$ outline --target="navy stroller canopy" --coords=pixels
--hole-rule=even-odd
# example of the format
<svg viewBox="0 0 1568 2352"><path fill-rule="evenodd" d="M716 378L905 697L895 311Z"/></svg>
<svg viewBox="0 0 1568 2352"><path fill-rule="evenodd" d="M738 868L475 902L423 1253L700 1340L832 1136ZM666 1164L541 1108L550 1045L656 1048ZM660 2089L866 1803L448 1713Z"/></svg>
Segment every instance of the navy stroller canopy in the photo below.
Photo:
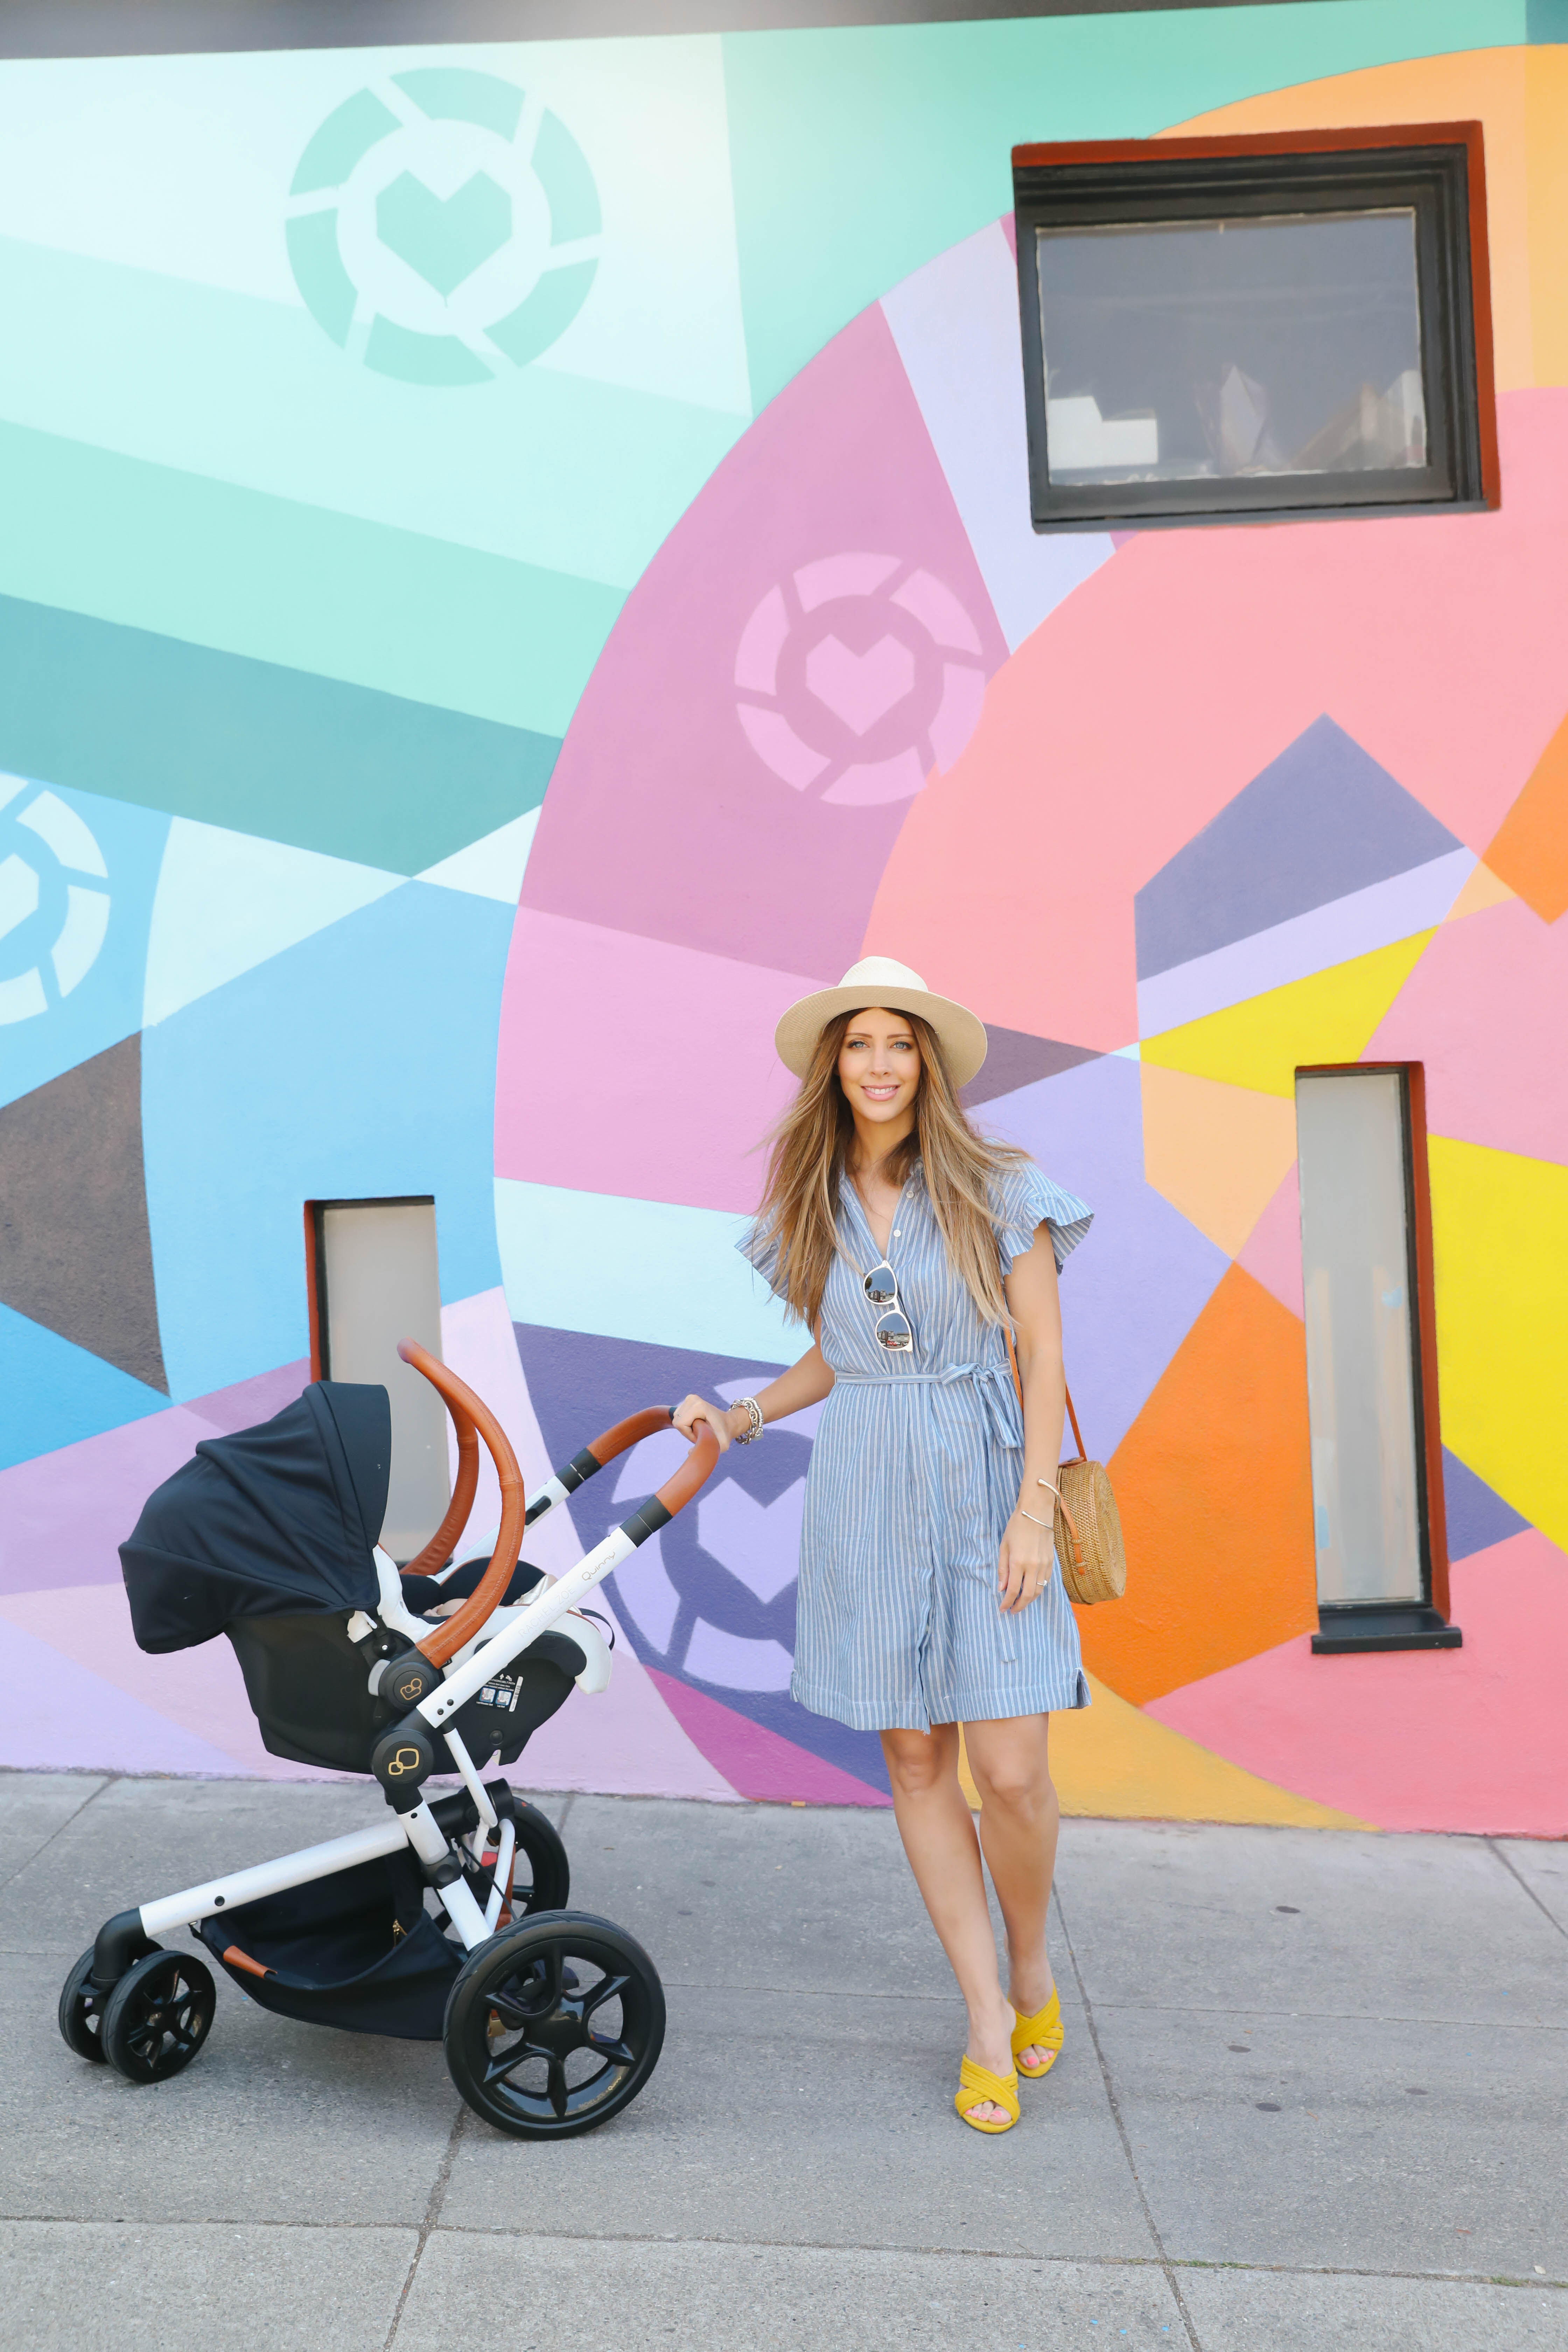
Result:
<svg viewBox="0 0 1568 2352"><path fill-rule="evenodd" d="M205 1643L239 1619L375 1611L380 1591L373 1554L386 1508L391 1447L388 1392L383 1386L321 1381L265 1424L197 1444L195 1457L153 1491L120 1553L136 1639L145 1652L166 1653Z"/></svg>

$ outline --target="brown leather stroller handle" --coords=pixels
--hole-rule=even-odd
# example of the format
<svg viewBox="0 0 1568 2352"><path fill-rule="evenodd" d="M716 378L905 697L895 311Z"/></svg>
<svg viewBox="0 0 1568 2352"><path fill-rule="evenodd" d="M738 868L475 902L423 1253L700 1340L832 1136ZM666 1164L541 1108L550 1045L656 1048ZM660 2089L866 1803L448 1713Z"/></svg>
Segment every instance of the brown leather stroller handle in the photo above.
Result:
<svg viewBox="0 0 1568 2352"><path fill-rule="evenodd" d="M679 1512L705 1482L721 1457L718 1440L710 1426L704 1422L687 1461L657 1492L654 1498L671 1517Z"/></svg>
<svg viewBox="0 0 1568 2352"><path fill-rule="evenodd" d="M642 1439L671 1426L671 1413L669 1408L649 1408L626 1417L589 1442L586 1450L600 1466L604 1466Z"/></svg>
<svg viewBox="0 0 1568 2352"><path fill-rule="evenodd" d="M477 1490L479 1468L479 1445L473 1420L449 1398L446 1400L455 1425L458 1446L458 1468L451 1502L438 1528L420 1553L402 1569L403 1577L424 1576L437 1572L446 1565L468 1517Z"/></svg>
<svg viewBox="0 0 1568 2352"><path fill-rule="evenodd" d="M670 1408L649 1408L626 1417L599 1434L553 1473L553 1482L567 1496L575 1492L585 1481L643 1438L669 1428L672 1416ZM548 1492L536 1497L528 1513L524 1525L530 1525L560 1497Z"/></svg>
<svg viewBox="0 0 1568 2352"><path fill-rule="evenodd" d="M703 1423L689 1456L677 1472L621 1522L621 1531L638 1546L665 1526L703 1485L720 1457L719 1441L710 1427Z"/></svg>
<svg viewBox="0 0 1568 2352"><path fill-rule="evenodd" d="M398 1356L429 1381L443 1399L459 1433L458 1495L463 1490L462 1440L464 1420L483 1441L496 1466L502 1504L500 1526L490 1561L473 1594L416 1646L432 1665L444 1667L485 1623L499 1603L517 1564L525 1518L525 1496L521 1471L509 1440L493 1413L471 1390L416 1341L407 1338L398 1344ZM458 1504L457 1493L433 1544L452 1526Z"/></svg>

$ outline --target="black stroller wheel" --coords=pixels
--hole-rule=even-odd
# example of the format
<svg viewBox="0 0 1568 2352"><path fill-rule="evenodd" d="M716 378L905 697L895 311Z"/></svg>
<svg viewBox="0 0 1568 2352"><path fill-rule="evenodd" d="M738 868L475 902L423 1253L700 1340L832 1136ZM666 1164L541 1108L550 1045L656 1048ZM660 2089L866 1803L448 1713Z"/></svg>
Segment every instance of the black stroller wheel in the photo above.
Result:
<svg viewBox="0 0 1568 2352"><path fill-rule="evenodd" d="M645 2085L659 2057L667 2019L662 1986L654 1964L633 1937L608 1922L587 1914L538 1913L473 1951L447 1997L444 2035L446 2060L454 2083L469 2107L501 2132L525 2138L563 2138L595 2127L625 2108Z"/></svg>
<svg viewBox="0 0 1568 2352"><path fill-rule="evenodd" d="M89 1947L70 1970L60 1993L57 2017L62 2037L75 2054L91 2063L104 2063L107 2055L100 2034L107 1999L90 1981L95 1957L95 1949Z"/></svg>
<svg viewBox="0 0 1568 2352"><path fill-rule="evenodd" d="M570 1896L570 1868L565 1846L549 1818L530 1803L518 1801L515 1808L516 1857L513 1873L511 1909L516 1921L543 1911L565 1910Z"/></svg>
<svg viewBox="0 0 1568 2352"><path fill-rule="evenodd" d="M196 2054L205 2041L214 2015L216 1996L212 1975L201 1961L162 1949L144 1955L120 1979L105 2007L101 2031L104 2055L121 2075L136 2084L163 2081L183 2070Z"/></svg>

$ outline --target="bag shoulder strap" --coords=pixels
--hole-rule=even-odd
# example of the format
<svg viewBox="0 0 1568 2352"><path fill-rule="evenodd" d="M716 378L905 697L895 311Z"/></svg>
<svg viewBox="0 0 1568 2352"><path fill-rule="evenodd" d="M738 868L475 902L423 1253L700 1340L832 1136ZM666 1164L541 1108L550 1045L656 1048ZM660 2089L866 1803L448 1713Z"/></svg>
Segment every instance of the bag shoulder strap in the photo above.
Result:
<svg viewBox="0 0 1568 2352"><path fill-rule="evenodd" d="M1024 1401L1021 1379L1015 1342L1011 1327L1004 1322L1004 1330L1015 1388L1022 1412ZM1077 1448L1076 1460L1088 1460L1070 1391L1064 1380L1067 1411Z"/></svg>

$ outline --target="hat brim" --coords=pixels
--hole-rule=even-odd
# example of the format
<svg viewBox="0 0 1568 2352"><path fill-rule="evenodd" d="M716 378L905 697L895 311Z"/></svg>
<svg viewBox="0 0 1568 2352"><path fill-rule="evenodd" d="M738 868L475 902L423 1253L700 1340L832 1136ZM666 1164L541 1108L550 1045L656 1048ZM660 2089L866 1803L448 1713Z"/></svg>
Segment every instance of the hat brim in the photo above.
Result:
<svg viewBox="0 0 1568 2352"><path fill-rule="evenodd" d="M775 1046L780 1058L795 1076L805 1077L825 1025L839 1014L878 1008L918 1015L932 1028L941 1043L953 1089L961 1088L977 1075L986 1057L988 1042L984 1024L964 1006L925 991L868 981L858 985L823 990L796 1002L784 1014L775 1030Z"/></svg>

